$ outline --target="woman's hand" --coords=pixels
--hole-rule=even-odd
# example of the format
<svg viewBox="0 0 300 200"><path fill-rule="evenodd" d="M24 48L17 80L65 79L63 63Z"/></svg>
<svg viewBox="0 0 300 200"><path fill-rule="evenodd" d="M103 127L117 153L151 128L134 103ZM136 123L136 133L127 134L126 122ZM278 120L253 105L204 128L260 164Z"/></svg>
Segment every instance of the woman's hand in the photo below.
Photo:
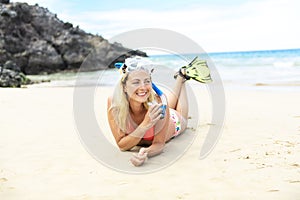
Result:
<svg viewBox="0 0 300 200"><path fill-rule="evenodd" d="M140 125L146 129L148 129L155 125L159 120L162 115L162 107L161 109L162 104L161 103L159 104L154 104L150 106L147 112L143 121Z"/></svg>
<svg viewBox="0 0 300 200"><path fill-rule="evenodd" d="M139 166L143 164L148 159L147 155L146 148L141 148L139 152L140 153L133 153L133 155L130 160L133 165L135 166Z"/></svg>

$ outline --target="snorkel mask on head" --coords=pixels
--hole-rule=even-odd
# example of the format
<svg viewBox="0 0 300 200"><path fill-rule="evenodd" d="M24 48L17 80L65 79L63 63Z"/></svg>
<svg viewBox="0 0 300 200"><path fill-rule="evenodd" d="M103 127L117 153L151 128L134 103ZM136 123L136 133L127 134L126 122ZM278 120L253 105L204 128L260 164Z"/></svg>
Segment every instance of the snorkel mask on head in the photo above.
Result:
<svg viewBox="0 0 300 200"><path fill-rule="evenodd" d="M126 58L124 63L121 62L115 63L115 67L117 67L120 71L121 74L125 74L125 73L140 69L142 69L150 73L154 70L154 65L148 60L142 58L142 57L137 56L135 57Z"/></svg>
<svg viewBox="0 0 300 200"><path fill-rule="evenodd" d="M150 75L153 72L154 68L153 69L154 65L151 62L140 57L129 57L131 58L126 58L124 63L120 62L115 63L115 67L118 68L121 74L125 74L128 72L135 70L142 69L148 71L149 71ZM162 115L161 119L162 119L166 116L165 115L167 104L167 100L165 96L161 90L152 82L152 87L155 92L160 98L162 102L163 105L161 106L162 110Z"/></svg>

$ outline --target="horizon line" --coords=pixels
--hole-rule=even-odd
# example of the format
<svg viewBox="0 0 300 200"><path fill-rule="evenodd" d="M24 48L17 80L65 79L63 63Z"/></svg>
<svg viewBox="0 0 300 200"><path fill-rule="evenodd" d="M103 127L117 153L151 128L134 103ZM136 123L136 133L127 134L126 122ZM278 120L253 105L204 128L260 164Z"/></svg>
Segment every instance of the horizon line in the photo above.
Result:
<svg viewBox="0 0 300 200"><path fill-rule="evenodd" d="M225 51L209 52L204 52L207 53L208 55L211 54L226 54L243 53L249 53L262 52L266 52L270 51L274 52L279 51L296 51L300 50L300 48L288 48L284 49L273 49L257 50L243 50L237 51L239 50L235 51ZM158 56L171 55L167 53L165 54L150 54L147 56ZM196 54L194 53L186 53L186 55L191 54Z"/></svg>

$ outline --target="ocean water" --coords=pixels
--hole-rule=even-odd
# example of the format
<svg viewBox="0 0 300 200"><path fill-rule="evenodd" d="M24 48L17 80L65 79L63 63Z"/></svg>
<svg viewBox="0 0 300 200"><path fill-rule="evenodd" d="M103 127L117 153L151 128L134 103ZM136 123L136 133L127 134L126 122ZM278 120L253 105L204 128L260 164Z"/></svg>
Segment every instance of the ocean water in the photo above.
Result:
<svg viewBox="0 0 300 200"><path fill-rule="evenodd" d="M291 49L287 50L250 51L238 52L232 52L210 53L204 55L204 57L209 59L209 63L216 69L225 87L239 87L259 89L275 89L300 91L300 49ZM202 57L203 55L190 54L181 56L173 54L166 54L162 55L152 55L148 58L155 63L176 70L190 61L196 56ZM37 85L42 87L51 86L73 86L75 85L78 74L74 73L60 73L44 76L30 76L29 78L36 80L49 80L51 81ZM88 77L85 79L92 81L101 79L101 84L113 85L116 81L116 74L118 74L114 68L109 70L94 72L88 72L80 74L81 77Z"/></svg>
<svg viewBox="0 0 300 200"><path fill-rule="evenodd" d="M279 87L283 88L287 87L297 89L300 85L300 49L292 49L288 50L281 50L259 51L233 52L215 53L210 53L207 55L218 72L222 81L225 85L240 86L258 86ZM172 55L167 55L161 56L153 56L151 59L155 61L166 65L181 66L185 64L178 56ZM187 55L191 59L195 56L200 56L198 55Z"/></svg>

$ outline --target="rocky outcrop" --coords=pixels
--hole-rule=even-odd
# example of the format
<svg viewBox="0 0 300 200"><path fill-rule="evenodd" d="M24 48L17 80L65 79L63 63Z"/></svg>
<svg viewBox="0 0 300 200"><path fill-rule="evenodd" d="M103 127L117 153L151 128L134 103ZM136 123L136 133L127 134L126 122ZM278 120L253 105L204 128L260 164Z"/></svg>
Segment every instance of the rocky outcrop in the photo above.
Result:
<svg viewBox="0 0 300 200"><path fill-rule="evenodd" d="M7 4L11 1L8 0L0 0L0 3Z"/></svg>
<svg viewBox="0 0 300 200"><path fill-rule="evenodd" d="M10 61L8 61L2 66L0 66L0 87L20 87L23 85L29 84L32 83L30 79L26 78L26 76L21 72L19 67L14 63Z"/></svg>
<svg viewBox="0 0 300 200"><path fill-rule="evenodd" d="M21 73L28 74L44 74L57 72L63 70L75 70L79 68L86 57L89 55L91 51L95 51L97 56L90 67L85 70L95 70L104 69L110 67L110 63L107 63L108 60L121 60L130 55L137 55L146 56L145 53L128 49L119 44L112 44L102 37L98 35L93 35L85 32L77 26L75 27L70 23L59 20L56 15L48 11L48 9L36 5L32 6L25 3L9 3L9 1L1 0L0 3L0 66L2 66L8 61L15 63ZM120 57L123 53L126 56Z"/></svg>

